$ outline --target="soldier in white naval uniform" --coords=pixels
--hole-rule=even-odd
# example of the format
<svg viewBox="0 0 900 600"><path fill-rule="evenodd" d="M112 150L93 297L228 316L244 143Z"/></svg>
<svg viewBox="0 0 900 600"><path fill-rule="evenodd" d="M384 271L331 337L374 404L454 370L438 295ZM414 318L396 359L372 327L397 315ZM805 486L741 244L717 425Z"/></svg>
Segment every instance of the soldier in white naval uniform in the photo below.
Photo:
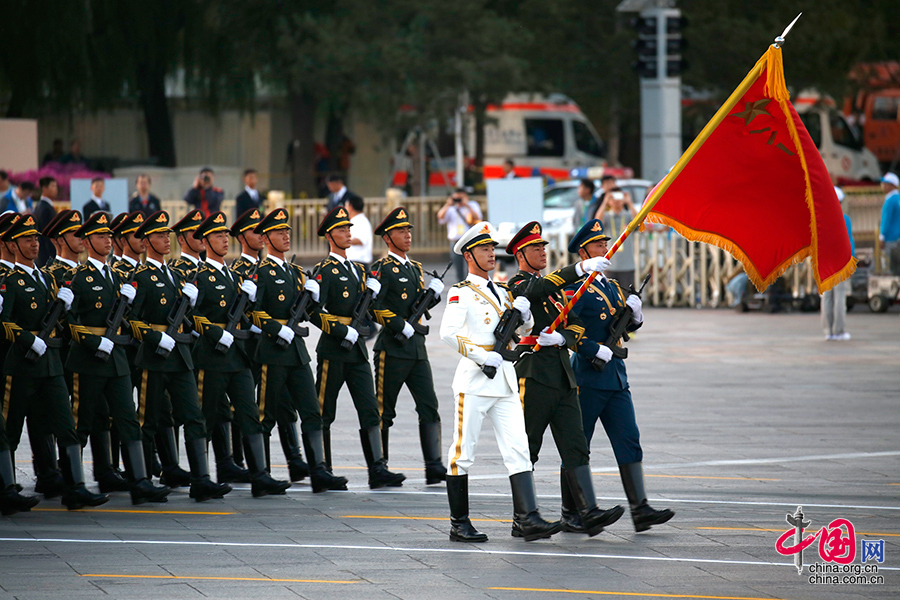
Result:
<svg viewBox="0 0 900 600"><path fill-rule="evenodd" d="M480 222L468 230L454 246L454 252L464 256L468 266L468 277L451 288L440 329L442 339L462 355L452 385L455 398L456 414L453 442L448 453L450 471L447 476L447 488L451 514L450 541L485 542L488 537L474 528L468 516L468 471L472 464L484 416L490 417L501 454L509 473L513 496L515 522L527 532L523 537L528 541L549 537L560 530L560 524L544 521L538 512L522 404L519 398L516 374L512 363L493 351L495 340L493 332L504 311L511 308L519 311L525 321L519 332L525 336L533 325L529 301L523 297L514 300L505 285L493 283L489 276L495 265L493 228L488 222ZM497 368L496 376L490 379L482 371L482 365Z"/></svg>

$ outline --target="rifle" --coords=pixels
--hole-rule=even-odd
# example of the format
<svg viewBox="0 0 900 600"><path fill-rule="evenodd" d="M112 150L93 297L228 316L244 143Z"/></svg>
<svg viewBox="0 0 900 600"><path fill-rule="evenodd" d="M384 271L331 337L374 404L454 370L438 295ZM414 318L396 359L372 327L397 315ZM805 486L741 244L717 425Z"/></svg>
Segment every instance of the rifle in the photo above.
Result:
<svg viewBox="0 0 900 600"><path fill-rule="evenodd" d="M54 347L58 348L62 346L61 340L57 339L51 339L50 336L57 327L60 319L65 311L65 303L61 300L57 298L52 304L48 312L42 322L41 329L37 336L45 342L48 348ZM29 349L25 358L34 364L40 357L33 349ZM67 285L71 282L66 282Z"/></svg>
<svg viewBox="0 0 900 600"><path fill-rule="evenodd" d="M298 327L298 324L308 320L307 309L313 300L312 293L305 289L301 289L295 297L289 312L289 317L285 324L285 326L293 330L298 337L305 337L309 335L309 331L307 327ZM278 337L275 342L279 347L284 348L288 347L288 342L282 338ZM287 266L292 269L294 260L297 255L293 255L290 261ZM308 278L311 275L304 271L304 273Z"/></svg>
<svg viewBox="0 0 900 600"><path fill-rule="evenodd" d="M412 308L412 312L409 318L406 322L412 326L416 333L427 335L429 331L429 326L418 323L424 315L426 319L430 320L431 316L429 310L437 300L438 297L431 288L426 288L418 297ZM442 281L452 264L452 260L440 276L436 270L431 273L432 277ZM394 335L397 341L404 342L408 340L401 331Z"/></svg>
<svg viewBox="0 0 900 600"><path fill-rule="evenodd" d="M130 343L131 337L119 335L119 331L129 306L127 299L123 296L120 293L110 310L106 320L107 326L104 336L115 343ZM94 356L102 362L107 362L110 357L110 354L98 349ZM135 279L137 268L134 267L124 285L132 285Z"/></svg>
<svg viewBox="0 0 900 600"><path fill-rule="evenodd" d="M165 333L177 342L185 343L191 340L190 335L181 334L178 331L184 322L187 311L190 306L190 302L187 296L182 293L174 304L167 319L168 325ZM155 353L167 359L171 351L165 349L158 345ZM195 283L199 269L195 269L185 283Z"/></svg>
<svg viewBox="0 0 900 600"><path fill-rule="evenodd" d="M510 341L518 343L519 339L515 331L524 323L521 313L511 305L502 315L494 331L495 341L493 351L500 354L504 360L517 361L527 349L526 347L509 350ZM491 366L482 366L482 372L489 378L494 379L497 369ZM526 296L530 293L533 286L539 277L535 276L531 278L522 295Z"/></svg>
<svg viewBox="0 0 900 600"><path fill-rule="evenodd" d="M240 288L238 294L232 303L227 314L226 323L224 330L232 335L235 339L249 339L249 332L237 329L244 317L247 307L250 302L250 296ZM258 256L257 261L247 274L246 279L255 279L258 268L261 261ZM220 342L216 344L215 349L223 354L227 352L229 347Z"/></svg>
<svg viewBox="0 0 900 600"><path fill-rule="evenodd" d="M358 331L362 323L366 320L369 308L373 299L373 293L367 286L365 290L359 298L353 311L350 326ZM341 348L348 351L353 345L348 340L344 339L341 343ZM376 279L380 278L383 262L380 262L377 274L373 275Z"/></svg>
<svg viewBox="0 0 900 600"><path fill-rule="evenodd" d="M610 333L603 345L607 346L612 352L614 357L625 359L628 355L628 349L618 345L619 339L629 341L629 335L626 328L631 324L633 316L633 309L626 304L625 308L621 310L610 327ZM633 284L628 287L626 298L633 294L640 298L644 288L652 275L648 273L643 280L639 289L636 292ZM608 363L595 356L590 359L592 367L600 373Z"/></svg>

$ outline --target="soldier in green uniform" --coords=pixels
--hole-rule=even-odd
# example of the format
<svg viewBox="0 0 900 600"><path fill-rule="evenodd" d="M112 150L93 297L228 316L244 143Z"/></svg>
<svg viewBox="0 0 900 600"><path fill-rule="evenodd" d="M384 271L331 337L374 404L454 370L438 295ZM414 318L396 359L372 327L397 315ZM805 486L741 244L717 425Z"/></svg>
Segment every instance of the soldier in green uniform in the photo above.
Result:
<svg viewBox="0 0 900 600"><path fill-rule="evenodd" d="M61 210L57 215L44 229L42 233L45 237L49 238L54 247L56 256L42 268L43 272L52 276L57 286L61 287L64 281L70 281L72 274L78 265L79 256L84 250L81 239L76 236L76 232L82 224L82 216L77 210Z"/></svg>
<svg viewBox="0 0 900 600"><path fill-rule="evenodd" d="M114 470L118 472L119 462L119 454L120 442L116 428L110 428L111 456L111 465ZM113 234L112 237L112 250L108 258L108 264L112 267L121 259L123 251L123 239ZM117 215L110 221L109 225L110 229L114 232L117 226L128 216L128 212L122 212ZM130 345L126 349L126 356L133 357L133 354L128 354L128 351L134 347ZM129 359L129 365L133 364Z"/></svg>
<svg viewBox="0 0 900 600"><path fill-rule="evenodd" d="M426 484L437 484L446 479L446 471L441 458L441 425L431 368L425 345L425 335L417 331L409 320L419 297L429 289L433 292L429 308L438 305L444 286L440 279L433 278L426 289L424 282L424 272L421 263L409 259L407 255L412 242L411 227L407 210L401 206L391 211L374 231L388 246L388 255L373 264L372 271L380 273L381 289L374 303L374 316L383 327L375 343L375 387L382 420L381 424L383 452L387 462L389 455L389 430L396 416L396 403L401 388L405 383L413 397L418 415L420 440L425 464ZM398 334L403 336L402 340L397 339Z"/></svg>
<svg viewBox="0 0 900 600"><path fill-rule="evenodd" d="M317 390L322 413L326 444L326 454L330 462L330 427L335 418L337 398L342 387L346 382L358 414L361 442L369 473L369 486L374 489L386 486L401 486L406 476L388 471L380 437L381 421L366 347L357 330L351 326L351 316L359 298L368 288L376 297L381 285L375 277L368 277L362 266L347 259L346 252L351 240L349 216L345 208L339 205L326 215L318 228L318 236L327 238L331 250L329 256L315 267L314 275L320 286L319 301L322 309L313 321L323 331L317 346ZM349 350L341 346L345 339L350 345Z"/></svg>
<svg viewBox="0 0 900 600"><path fill-rule="evenodd" d="M60 496L65 488L65 483L59 469L57 456L56 441L51 433L41 433L41 429L33 419L28 419L26 423L32 455L34 472L36 477L35 488L35 493L41 494L48 499ZM4 277L15 268L14 242L0 242L0 278ZM8 212L0 216L0 237L12 223L21 216L17 213ZM0 338L0 372L11 344L5 338Z"/></svg>
<svg viewBox="0 0 900 600"><path fill-rule="evenodd" d="M122 249L122 253L120 259L113 263L114 269L127 279L131 274L141 263L141 255L145 250L144 241L136 235L137 230L144 222L144 214L138 211L127 215L111 228L113 232L113 239L118 241Z"/></svg>
<svg viewBox="0 0 900 600"><path fill-rule="evenodd" d="M153 436L158 425L164 392L168 391L175 420L184 424L185 445L190 466L190 496L199 502L213 498L220 498L231 491L231 485L211 482L208 469L205 421L200 407L190 348L191 334L182 331L184 325L179 325L173 337L166 332L169 328L168 318L176 302L184 295L192 304L196 302L198 291L195 285L183 282L177 274L172 272L163 262L170 249L168 214L161 210L146 219L135 233L145 241L147 260L136 272L137 295L132 304L131 325L134 335L140 342L135 364L142 369L139 391L138 415L145 437ZM172 471L178 460L173 443L159 446L164 475ZM158 349L169 352L167 356Z"/></svg>
<svg viewBox="0 0 900 600"><path fill-rule="evenodd" d="M128 212L122 212L115 216L111 221L109 226L113 233L113 246L112 251L108 260L111 266L113 266L122 258L124 241L120 236L115 235L115 231L124 219L128 217Z"/></svg>
<svg viewBox="0 0 900 600"><path fill-rule="evenodd" d="M168 267L179 274L182 279L186 279L190 274L198 269L201 261L200 256L205 249L204 240L194 239L193 234L205 217L204 213L198 209L192 209L180 220L170 227L175 234L180 248L179 258L168 260Z"/></svg>
<svg viewBox="0 0 900 600"><path fill-rule="evenodd" d="M20 512L26 512L38 504L39 498L32 496L26 496L21 494L15 480L15 472L11 453L5 429L5 422L0 412L0 514L7 516ZM0 308L2 308L2 296L0 296Z"/></svg>
<svg viewBox="0 0 900 600"><path fill-rule="evenodd" d="M148 479L141 441L141 431L135 412L130 371L123 345L107 336L107 319L114 303L120 295L128 300L133 300L136 294L135 288L127 284L123 285L119 277L106 262L111 246L110 215L98 210L75 232L83 240L88 253L88 260L74 271L71 284L75 299L69 312L69 324L73 341L66 364L73 377L72 395L74 419L82 446L91 436L95 475L99 474L102 489L104 472L111 472L108 430L99 430L96 416L101 415L108 425L110 417L119 434L130 479L128 486L133 504L137 505L146 502L165 502L170 489L154 486ZM101 443L93 443L98 437Z"/></svg>
<svg viewBox="0 0 900 600"><path fill-rule="evenodd" d="M236 468L230 453L232 437L230 427L231 410L233 405L246 448L253 496L258 497L270 494L284 494L291 484L285 481L276 481L268 474L264 448L263 427L255 397L254 383L243 341L249 337L249 323L244 323L245 315L241 313L239 325L233 332L228 331L228 320L234 304L245 294L249 302L256 299L257 285L250 279L242 280L226 268L225 259L229 244L227 221L224 212L215 212L205 219L193 233L193 237L202 239L207 250L206 260L200 267L197 279L198 297L193 313L194 326L201 336L193 351L194 364L197 371L198 391L209 431L219 431L218 439L213 435L214 447L220 483L224 473L236 479Z"/></svg>
<svg viewBox="0 0 900 600"><path fill-rule="evenodd" d="M347 479L333 475L326 461L321 411L315 393L309 355L301 335L287 324L294 303L302 293L312 294L313 300L318 299L319 287L315 281L307 280L302 269L285 261L284 256L290 248L290 227L287 211L281 207L267 214L254 229L265 240L268 255L259 265L256 275L258 288L252 314L254 324L261 332L256 352L256 359L261 365L258 403L264 431L270 433L282 411L281 404L289 402L300 415L303 439L311 465L310 478L314 492L346 489ZM310 316L319 313L313 305L309 311ZM289 464L295 458L288 456Z"/></svg>
<svg viewBox="0 0 900 600"><path fill-rule="evenodd" d="M601 271L609 266L604 257L586 260L541 277L541 271L547 265L546 246L548 242L541 237L542 229L538 222L530 222L509 241L506 251L517 259L519 272L508 282L514 297L525 296L530 301L534 320L532 335L522 339L519 344L531 347L538 343L541 350L524 354L515 366L523 406L532 464L537 463L545 431L549 425L562 461L562 489L573 497L583 524L581 532L593 536L620 518L625 511L620 505L604 511L598 508L589 465L589 451L584 434L575 378L570 361L569 348L575 348L586 330L580 319L570 313L564 324L551 334L549 327L567 302L562 290L588 272ZM512 535L520 534L514 524Z"/></svg>
<svg viewBox="0 0 900 600"><path fill-rule="evenodd" d="M12 243L17 265L6 277L3 293L2 321L6 338L12 345L4 362L5 388L3 411L10 447L14 451L19 442L24 418L35 419L44 431L55 435L59 448L66 489L62 496L62 503L71 510L89 506L97 506L108 501L108 496L90 493L84 485L81 448L76 432L59 353L59 341L55 329L46 341L37 335L52 305L59 299L69 308L75 296L69 288L57 288L52 279L43 275L34 263L40 251L35 218L31 215L24 215L9 226L0 240Z"/></svg>

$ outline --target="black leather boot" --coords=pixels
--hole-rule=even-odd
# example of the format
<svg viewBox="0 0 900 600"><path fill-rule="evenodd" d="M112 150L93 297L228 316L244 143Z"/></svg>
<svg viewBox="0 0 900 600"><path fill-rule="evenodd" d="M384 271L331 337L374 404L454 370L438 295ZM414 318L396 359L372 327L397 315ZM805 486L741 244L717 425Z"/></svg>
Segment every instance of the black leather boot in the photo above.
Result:
<svg viewBox="0 0 900 600"><path fill-rule="evenodd" d="M569 489L580 516L586 533L592 537L602 532L604 528L618 520L624 512L624 508L618 505L608 510L602 510L598 508L589 464L567 469L567 476L569 483Z"/></svg>
<svg viewBox="0 0 900 600"><path fill-rule="evenodd" d="M205 437L195 439L186 441L186 450L191 470L190 475L191 479L189 497L199 502L211 499L219 499L233 490L229 484L211 482L209 475L206 441Z"/></svg>
<svg viewBox="0 0 900 600"><path fill-rule="evenodd" d="M165 486L155 486L148 478L141 440L133 440L122 445L123 460L127 470L131 474L130 491L132 505L139 505L147 502L162 503L166 502L170 489Z"/></svg>
<svg viewBox="0 0 900 600"><path fill-rule="evenodd" d="M58 497L64 493L66 486L64 479L59 468L57 450L55 437L51 434L42 434L35 432L33 436L29 426L29 438L32 450L34 470L36 476L35 493L41 494L47 499Z"/></svg>
<svg viewBox="0 0 900 600"><path fill-rule="evenodd" d="M109 500L109 496L105 494L94 494L87 489L84 484L81 447L76 444L65 448L60 456L62 464L62 473L68 489L62 494L62 503L67 509L71 510L102 505Z"/></svg>
<svg viewBox="0 0 900 600"><path fill-rule="evenodd" d="M249 483L251 479L249 471L237 466L233 457L232 434L232 424L228 422L221 422L212 430L212 444L215 458L218 483Z"/></svg>
<svg viewBox="0 0 900 600"><path fill-rule="evenodd" d="M245 462L243 446L243 436L240 428L235 421L231 421L231 434L234 463L241 469L245 469ZM232 415L234 412L233 407L232 409Z"/></svg>
<svg viewBox="0 0 900 600"><path fill-rule="evenodd" d="M303 459L300 448L300 442L297 430L296 421L284 424L279 423L278 428L281 445L288 465L290 481L300 481L309 476L309 466Z"/></svg>
<svg viewBox="0 0 900 600"><path fill-rule="evenodd" d="M369 485L372 490L384 487L401 487L406 475L390 472L386 467L381 446L381 435L379 426L359 430L361 442L369 473Z"/></svg>
<svg viewBox="0 0 900 600"><path fill-rule="evenodd" d="M39 498L32 496L27 496L20 494L16 487L15 476L11 453L9 449L0 451L0 514L7 516L20 512L26 512L38 504Z"/></svg>
<svg viewBox="0 0 900 600"><path fill-rule="evenodd" d="M245 437L247 451L246 455L251 477L251 489L253 497L260 497L268 495L284 495L291 486L290 482L273 479L266 469L263 433L257 433Z"/></svg>
<svg viewBox="0 0 900 600"><path fill-rule="evenodd" d="M561 530L560 522L551 523L544 520L538 511L532 471L526 471L509 476L512 491L514 507L514 525L518 527L525 541L531 541L543 538L548 538Z"/></svg>
<svg viewBox="0 0 900 600"><path fill-rule="evenodd" d="M430 485L437 484L446 480L447 475L447 471L442 462L441 453L441 422L435 422L431 423L419 423L419 430L420 440L425 466L426 485Z"/></svg>
<svg viewBox="0 0 900 600"><path fill-rule="evenodd" d="M174 428L167 427L160 430L156 437L157 450L162 464L162 474L159 482L171 488L183 487L192 484L191 474L180 467L179 462L177 441Z"/></svg>
<svg viewBox="0 0 900 600"><path fill-rule="evenodd" d="M324 447L324 435L323 430L315 430L302 434L303 441L307 456L310 460L310 476L313 493L319 493L332 490L347 490L348 480L343 477L335 476L326 465Z"/></svg>
<svg viewBox="0 0 900 600"><path fill-rule="evenodd" d="M646 531L654 525L665 523L673 517L675 513L671 509L656 510L649 506L646 497L642 467L641 462L619 465L620 474L629 503L634 527L636 532Z"/></svg>
<svg viewBox="0 0 900 600"><path fill-rule="evenodd" d="M451 476L447 474L446 478L447 486L447 492L451 515L451 528L449 536L450 541L477 543L488 541L488 536L476 530L470 520L468 512L468 475Z"/></svg>
<svg viewBox="0 0 900 600"><path fill-rule="evenodd" d="M570 488L566 469L561 466L560 473L561 507L561 524L563 532L582 533L588 533L582 522Z"/></svg>
<svg viewBox="0 0 900 600"><path fill-rule="evenodd" d="M111 438L109 430L102 430L96 429L90 433L90 441L93 463L93 474L101 493L126 492L130 490L130 484L117 472L113 470L111 462Z"/></svg>
<svg viewBox="0 0 900 600"><path fill-rule="evenodd" d="M110 463L114 472L120 473L119 468L120 460L119 462L121 444L117 429L112 425L109 431L110 437L110 456L111 460ZM128 462L123 460L123 463Z"/></svg>
<svg viewBox="0 0 900 600"><path fill-rule="evenodd" d="M324 455L326 467L329 472L333 472L331 444L331 435L330 428L323 427L322 431L323 435L323 443Z"/></svg>
<svg viewBox="0 0 900 600"><path fill-rule="evenodd" d="M384 427L382 424L381 433L382 447L382 451L384 459L385 466L387 469L389 458L389 427Z"/></svg>

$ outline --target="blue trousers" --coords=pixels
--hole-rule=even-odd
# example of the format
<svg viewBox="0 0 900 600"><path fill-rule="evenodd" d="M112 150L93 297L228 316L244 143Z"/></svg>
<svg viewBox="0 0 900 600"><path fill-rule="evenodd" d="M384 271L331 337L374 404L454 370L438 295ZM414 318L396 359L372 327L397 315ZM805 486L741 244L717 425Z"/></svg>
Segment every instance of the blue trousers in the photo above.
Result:
<svg viewBox="0 0 900 600"><path fill-rule="evenodd" d="M632 399L629 389L617 390L602 390L580 387L579 392L584 432L589 447L597 420L601 422L614 451L618 465L642 462L642 452Z"/></svg>

